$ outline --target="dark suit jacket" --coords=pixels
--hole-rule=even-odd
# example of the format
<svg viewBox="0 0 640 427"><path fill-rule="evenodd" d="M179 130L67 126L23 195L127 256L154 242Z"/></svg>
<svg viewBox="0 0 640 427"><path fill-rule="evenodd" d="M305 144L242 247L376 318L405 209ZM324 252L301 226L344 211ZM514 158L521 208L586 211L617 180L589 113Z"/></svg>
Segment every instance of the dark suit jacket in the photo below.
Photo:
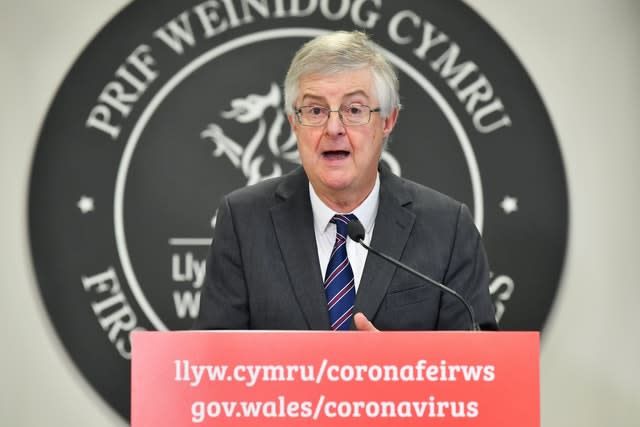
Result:
<svg viewBox="0 0 640 427"><path fill-rule="evenodd" d="M287 175L235 191L224 198L218 211L216 228L207 264L207 277L201 296L200 314L195 326L199 329L213 329L328 330L329 326L327 307L313 226L313 217L308 190L308 180L301 167ZM496 329L493 305L488 291L489 271L481 239L466 206L438 192L396 176L381 166L380 173L380 199L371 246L403 262L436 280L454 289L468 300L473 307L479 324L486 329ZM362 311L380 330L410 330L469 329L470 321L464 306L456 299L370 253L367 257L355 303L355 312Z"/></svg>

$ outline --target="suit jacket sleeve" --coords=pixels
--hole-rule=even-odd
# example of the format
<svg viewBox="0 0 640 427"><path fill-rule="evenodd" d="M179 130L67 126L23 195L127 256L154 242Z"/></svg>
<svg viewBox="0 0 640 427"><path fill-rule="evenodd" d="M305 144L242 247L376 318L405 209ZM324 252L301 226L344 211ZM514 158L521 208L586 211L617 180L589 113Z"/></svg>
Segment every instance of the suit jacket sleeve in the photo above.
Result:
<svg viewBox="0 0 640 427"><path fill-rule="evenodd" d="M473 308L479 325L481 329L496 330L497 326L493 304L489 292L489 268L486 254L480 235L473 222L472 216L465 205L461 204L459 209L457 223L449 263L445 272L444 283L458 292L466 299ZM438 329L468 329L469 317L463 304L453 296L443 295L441 308L438 320Z"/></svg>
<svg viewBox="0 0 640 427"><path fill-rule="evenodd" d="M199 316L194 326L195 329L248 329L249 321L247 290L242 264L239 244L236 232L236 224L234 224L228 200L225 196L218 210L214 236L207 262L207 274L205 284L201 293Z"/></svg>

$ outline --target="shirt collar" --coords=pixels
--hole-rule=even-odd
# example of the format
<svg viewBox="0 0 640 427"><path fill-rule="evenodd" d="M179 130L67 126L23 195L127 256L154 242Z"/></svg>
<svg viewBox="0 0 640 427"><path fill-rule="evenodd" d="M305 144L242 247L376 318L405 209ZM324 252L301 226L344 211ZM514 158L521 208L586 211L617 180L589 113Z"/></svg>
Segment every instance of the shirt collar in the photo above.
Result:
<svg viewBox="0 0 640 427"><path fill-rule="evenodd" d="M331 220L336 213L340 213L344 214L353 213L363 225L366 233L370 233L374 225L379 202L380 179L378 173L372 190L363 202L351 212L335 212L326 205L319 197L310 182L309 185L309 192L314 221L315 232L324 233L329 225Z"/></svg>

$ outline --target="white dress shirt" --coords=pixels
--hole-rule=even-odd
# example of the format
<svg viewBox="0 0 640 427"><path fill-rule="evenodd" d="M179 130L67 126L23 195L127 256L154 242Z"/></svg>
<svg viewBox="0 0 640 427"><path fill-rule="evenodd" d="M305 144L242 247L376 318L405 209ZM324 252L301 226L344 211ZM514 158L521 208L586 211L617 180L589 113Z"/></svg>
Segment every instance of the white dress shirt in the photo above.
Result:
<svg viewBox="0 0 640 427"><path fill-rule="evenodd" d="M380 180L378 173L373 189L364 201L352 212L335 212L326 205L318 196L309 182L309 192L314 221L314 228L318 252L319 262L324 280L329 259L335 243L336 233L336 225L330 222L335 214L348 214L353 213L363 225L365 230L365 243L369 244L371 240L379 203ZM355 289L358 290L368 251L359 244L348 238L347 243L347 255L354 274Z"/></svg>

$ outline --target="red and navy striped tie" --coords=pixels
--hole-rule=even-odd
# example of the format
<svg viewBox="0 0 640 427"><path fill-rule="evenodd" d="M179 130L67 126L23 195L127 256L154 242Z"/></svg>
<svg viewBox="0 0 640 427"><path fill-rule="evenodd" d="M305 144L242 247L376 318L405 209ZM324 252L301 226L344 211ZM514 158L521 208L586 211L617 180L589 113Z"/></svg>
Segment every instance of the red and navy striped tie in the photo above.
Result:
<svg viewBox="0 0 640 427"><path fill-rule="evenodd" d="M347 225L350 221L356 219L355 215L351 214L347 215L341 215L337 214L332 218L331 222L336 224L336 238L333 250L331 254L327 269L324 283L324 287L327 301L331 330L348 330L353 313L353 308L356 296L353 271L349 262L346 249Z"/></svg>

